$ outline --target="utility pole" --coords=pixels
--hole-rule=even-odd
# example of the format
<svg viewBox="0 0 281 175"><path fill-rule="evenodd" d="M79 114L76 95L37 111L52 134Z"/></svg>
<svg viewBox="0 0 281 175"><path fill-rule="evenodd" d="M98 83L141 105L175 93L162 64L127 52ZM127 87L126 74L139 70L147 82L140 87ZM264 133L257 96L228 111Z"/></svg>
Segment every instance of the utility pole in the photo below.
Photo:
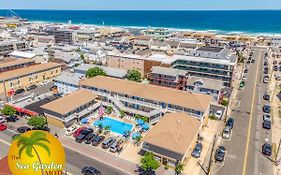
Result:
<svg viewBox="0 0 281 175"><path fill-rule="evenodd" d="M280 138L279 142L276 154L275 161L275 163L278 159L278 156L281 145L281 140Z"/></svg>
<svg viewBox="0 0 281 175"><path fill-rule="evenodd" d="M215 134L214 138L212 148L210 157L209 164L207 168L207 175L211 175L211 167L213 162L212 158L213 160L213 154L216 143L216 137L217 137Z"/></svg>

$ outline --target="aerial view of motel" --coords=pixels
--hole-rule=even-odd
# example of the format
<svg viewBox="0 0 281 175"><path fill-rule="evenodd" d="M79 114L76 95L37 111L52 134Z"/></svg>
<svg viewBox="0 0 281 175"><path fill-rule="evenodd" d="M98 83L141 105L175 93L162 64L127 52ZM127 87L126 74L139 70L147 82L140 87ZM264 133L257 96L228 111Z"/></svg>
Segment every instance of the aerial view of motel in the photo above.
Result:
<svg viewBox="0 0 281 175"><path fill-rule="evenodd" d="M281 83L281 36L224 35L211 32L184 31L159 28L134 29L117 27L30 22L21 18L12 18L0 17L0 105L1 109L0 124L0 140L2 173L11 174L4 165L11 138L31 130L43 130L56 135L64 147L66 155L65 174L103 174L107 175L116 174L176 174L199 175L203 174L234 175L238 174L249 175L270 175L280 173L280 161Z"/></svg>

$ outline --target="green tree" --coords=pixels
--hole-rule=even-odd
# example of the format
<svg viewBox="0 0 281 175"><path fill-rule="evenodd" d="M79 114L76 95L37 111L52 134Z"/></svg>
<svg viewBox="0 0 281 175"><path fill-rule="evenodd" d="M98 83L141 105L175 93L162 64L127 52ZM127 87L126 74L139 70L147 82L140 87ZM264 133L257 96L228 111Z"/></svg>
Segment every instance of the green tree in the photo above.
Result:
<svg viewBox="0 0 281 175"><path fill-rule="evenodd" d="M87 70L86 75L87 78L91 78L99 75L104 76L106 76L106 73L102 68L96 67L92 68L91 68Z"/></svg>
<svg viewBox="0 0 281 175"><path fill-rule="evenodd" d="M175 171L176 175L177 175L181 174L184 168L184 165L181 163L177 163L175 169Z"/></svg>
<svg viewBox="0 0 281 175"><path fill-rule="evenodd" d="M83 61L85 58L84 54L81 53L80 56L80 57Z"/></svg>
<svg viewBox="0 0 281 175"><path fill-rule="evenodd" d="M123 118L126 114L124 110L121 110L120 113L120 117Z"/></svg>
<svg viewBox="0 0 281 175"><path fill-rule="evenodd" d="M32 126L37 129L42 129L47 123L47 121L45 117L41 116L33 116L35 117L31 117L28 121L27 124L30 126Z"/></svg>
<svg viewBox="0 0 281 175"><path fill-rule="evenodd" d="M113 110L113 107L111 106L107 106L106 111L106 113L111 114Z"/></svg>
<svg viewBox="0 0 281 175"><path fill-rule="evenodd" d="M223 99L221 102L221 103L223 106L227 106L229 102L228 101L228 100Z"/></svg>
<svg viewBox="0 0 281 175"><path fill-rule="evenodd" d="M135 69L131 70L128 70L126 77L128 80L137 82L141 82L142 79L141 74L138 70L133 70Z"/></svg>
<svg viewBox="0 0 281 175"><path fill-rule="evenodd" d="M109 132L111 127L107 125L106 127L105 125L104 129L103 127L104 131L105 134Z"/></svg>
<svg viewBox="0 0 281 175"><path fill-rule="evenodd" d="M103 130L103 125L104 124L100 123L98 125L99 130L97 131L101 134Z"/></svg>
<svg viewBox="0 0 281 175"><path fill-rule="evenodd" d="M142 136L140 135L138 136L136 136L135 139L137 145L139 145L142 139Z"/></svg>
<svg viewBox="0 0 281 175"><path fill-rule="evenodd" d="M13 107L9 106L4 106L4 107L1 111L1 113L7 116L11 116L16 114L16 111Z"/></svg>
<svg viewBox="0 0 281 175"><path fill-rule="evenodd" d="M13 140L16 140L17 142L17 147L19 147L19 153L18 151L19 157L20 159L22 156L23 151L25 150L26 155L29 157L34 157L33 151L35 153L38 160L41 166L42 166L42 161L40 157L40 155L37 149L40 147L44 149L48 154L50 157L50 150L46 143L50 143L45 133L41 131L34 131L29 137L20 135ZM41 174L44 175L44 172L42 168L41 170Z"/></svg>
<svg viewBox="0 0 281 175"><path fill-rule="evenodd" d="M160 164L154 157L154 155L152 153L146 152L142 158L141 159L141 169L142 167L145 171L150 170L157 170L155 169L159 168Z"/></svg>

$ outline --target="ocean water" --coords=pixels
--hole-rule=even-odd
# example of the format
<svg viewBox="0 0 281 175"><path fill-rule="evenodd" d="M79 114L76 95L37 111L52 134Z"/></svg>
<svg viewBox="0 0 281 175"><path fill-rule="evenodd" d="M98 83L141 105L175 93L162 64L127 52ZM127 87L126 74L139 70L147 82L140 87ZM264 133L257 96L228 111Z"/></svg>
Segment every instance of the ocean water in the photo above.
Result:
<svg viewBox="0 0 281 175"><path fill-rule="evenodd" d="M88 24L114 26L143 27L160 27L189 30L212 31L220 33L241 33L264 34L281 34L281 10L252 10L230 11L222 11L224 10L216 11L155 11L151 10L147 11L139 10L135 11L131 10L109 10L87 11L77 10L73 11L69 10L14 10L18 15L31 21L39 21L58 22L67 23L70 19L73 24ZM7 16L9 10L0 10L0 16Z"/></svg>

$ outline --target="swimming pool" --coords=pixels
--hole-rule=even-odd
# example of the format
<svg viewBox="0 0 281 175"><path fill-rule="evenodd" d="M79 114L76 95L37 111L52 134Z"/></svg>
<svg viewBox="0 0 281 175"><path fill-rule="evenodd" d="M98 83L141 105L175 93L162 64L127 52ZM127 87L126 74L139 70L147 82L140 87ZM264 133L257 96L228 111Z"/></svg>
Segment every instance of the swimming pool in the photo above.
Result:
<svg viewBox="0 0 281 175"><path fill-rule="evenodd" d="M101 123L103 127L108 126L109 126L111 131L122 135L126 133L126 131L131 131L133 127L133 125L128 123L123 122L107 117L105 117L101 120L99 120L99 119L94 122L93 125L97 126Z"/></svg>

